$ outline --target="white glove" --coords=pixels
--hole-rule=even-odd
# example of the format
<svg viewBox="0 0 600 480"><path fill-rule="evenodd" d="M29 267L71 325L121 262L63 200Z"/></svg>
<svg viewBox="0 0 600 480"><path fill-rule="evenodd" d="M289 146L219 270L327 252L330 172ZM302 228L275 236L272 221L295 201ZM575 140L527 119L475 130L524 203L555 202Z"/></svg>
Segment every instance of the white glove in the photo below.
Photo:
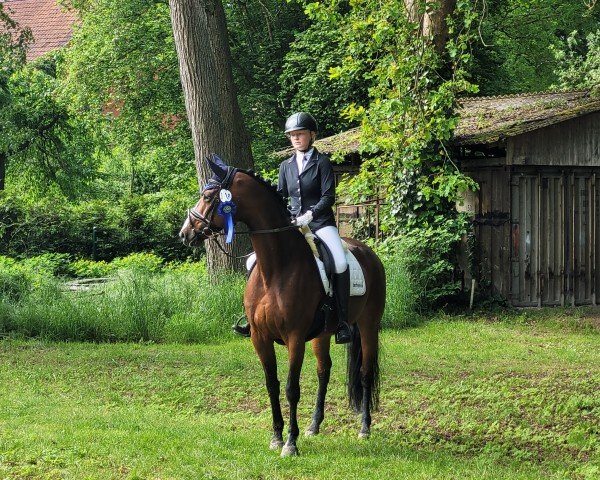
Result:
<svg viewBox="0 0 600 480"><path fill-rule="evenodd" d="M300 227L307 226L313 219L313 215L312 211L308 210L303 214L297 217L296 216L295 222L296 226Z"/></svg>

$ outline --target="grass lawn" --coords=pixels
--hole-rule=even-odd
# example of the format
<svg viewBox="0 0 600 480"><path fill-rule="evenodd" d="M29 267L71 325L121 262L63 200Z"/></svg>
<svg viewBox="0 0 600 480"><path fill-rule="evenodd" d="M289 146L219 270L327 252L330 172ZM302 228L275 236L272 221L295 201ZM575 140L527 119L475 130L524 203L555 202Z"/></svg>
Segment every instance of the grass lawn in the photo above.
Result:
<svg viewBox="0 0 600 480"><path fill-rule="evenodd" d="M322 435L299 439L300 457L283 459L268 449L271 432L271 419L262 370L249 342L238 338L219 345L53 343L4 339L0 344L0 478L17 479L196 479L495 479L600 479L600 327L595 319L558 312L551 314L524 313L501 319L440 317L410 329L382 333L382 385L380 410L373 415L372 438L358 441L359 418L347 409L344 389L345 349L334 346L334 367ZM315 364L309 348L302 377L302 396L299 412L301 428L308 425L316 390ZM285 385L285 350L279 347L280 379Z"/></svg>

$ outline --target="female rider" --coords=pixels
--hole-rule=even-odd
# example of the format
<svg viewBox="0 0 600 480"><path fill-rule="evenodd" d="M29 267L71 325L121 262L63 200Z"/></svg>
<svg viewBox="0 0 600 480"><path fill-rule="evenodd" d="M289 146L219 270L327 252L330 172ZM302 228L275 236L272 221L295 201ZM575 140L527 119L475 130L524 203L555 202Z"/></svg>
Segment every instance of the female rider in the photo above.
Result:
<svg viewBox="0 0 600 480"><path fill-rule="evenodd" d="M335 202L335 186L333 170L328 157L321 153L313 146L317 132L317 123L313 116L304 112L299 112L292 115L286 120L285 131L295 151L293 155L281 163L279 168L278 191L285 197L290 199L292 216L295 216L295 224L300 227L307 225L328 247L334 259L335 278L333 283L338 323L336 334L336 343L351 343L352 336L348 323L349 275L348 265L335 220L332 208ZM245 336L249 336L249 325L233 327L236 332Z"/></svg>

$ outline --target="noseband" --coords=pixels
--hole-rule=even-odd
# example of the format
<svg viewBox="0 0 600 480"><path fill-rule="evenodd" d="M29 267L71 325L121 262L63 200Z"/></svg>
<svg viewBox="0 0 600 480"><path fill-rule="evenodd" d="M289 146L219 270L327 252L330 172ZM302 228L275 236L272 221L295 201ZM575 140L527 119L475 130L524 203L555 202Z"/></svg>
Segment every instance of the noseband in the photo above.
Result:
<svg viewBox="0 0 600 480"><path fill-rule="evenodd" d="M199 212L194 208L188 209L188 217L190 220L190 224L195 234L201 233L208 237L210 237L218 233L220 229L212 223L212 218L214 211L215 203L213 198L209 212L211 216L208 218ZM197 230L195 229L191 220L193 218L198 220L205 226Z"/></svg>

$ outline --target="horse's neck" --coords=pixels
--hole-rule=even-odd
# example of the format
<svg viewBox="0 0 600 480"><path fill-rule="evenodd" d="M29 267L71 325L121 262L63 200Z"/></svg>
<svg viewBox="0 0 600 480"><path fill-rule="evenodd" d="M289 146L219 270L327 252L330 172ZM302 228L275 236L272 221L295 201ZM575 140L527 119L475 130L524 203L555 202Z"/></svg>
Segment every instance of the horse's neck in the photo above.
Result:
<svg viewBox="0 0 600 480"><path fill-rule="evenodd" d="M271 277L276 275L298 258L306 248L305 239L295 230L283 230L285 231L265 234L255 234L251 236L251 241L257 258L257 262L261 270L266 277ZM283 227L290 224L287 222L281 224L275 223L266 223L256 227L252 225L248 225L251 230L262 230Z"/></svg>
<svg viewBox="0 0 600 480"><path fill-rule="evenodd" d="M306 240L295 230L284 230L279 232L269 233L259 233L251 235L251 241L257 258L257 262L265 276L270 277L275 275L296 258L304 256L306 249ZM290 225L288 216L283 210L274 205L272 195L261 189L254 198L254 203L257 207L254 214L242 219L251 230L267 230L285 227Z"/></svg>

